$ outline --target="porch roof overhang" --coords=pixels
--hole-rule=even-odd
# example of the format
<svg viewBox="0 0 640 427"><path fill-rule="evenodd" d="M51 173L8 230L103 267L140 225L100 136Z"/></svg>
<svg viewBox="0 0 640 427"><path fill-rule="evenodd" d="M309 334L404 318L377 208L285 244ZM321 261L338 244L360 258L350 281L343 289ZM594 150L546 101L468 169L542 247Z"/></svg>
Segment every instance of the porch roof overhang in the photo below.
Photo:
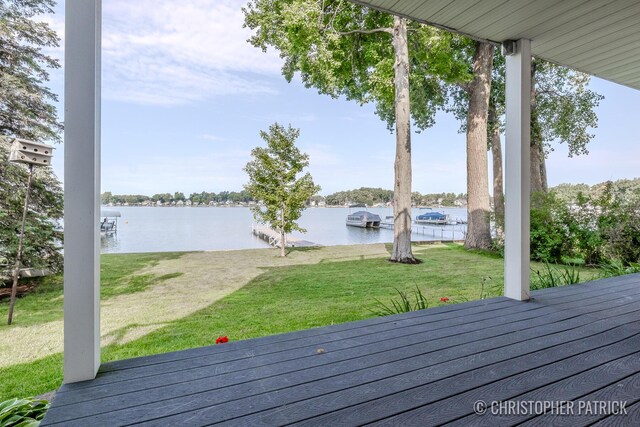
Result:
<svg viewBox="0 0 640 427"><path fill-rule="evenodd" d="M531 51L534 56L623 85L640 90L640 2L635 0L410 0L351 0L357 3L439 27L480 40L501 43L506 40L531 39Z"/></svg>

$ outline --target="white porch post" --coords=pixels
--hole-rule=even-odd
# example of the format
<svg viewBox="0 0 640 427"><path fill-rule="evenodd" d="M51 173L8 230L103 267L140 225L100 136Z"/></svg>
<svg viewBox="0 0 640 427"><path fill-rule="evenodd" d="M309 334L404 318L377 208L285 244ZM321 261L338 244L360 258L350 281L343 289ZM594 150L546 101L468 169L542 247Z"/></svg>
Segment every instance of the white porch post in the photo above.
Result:
<svg viewBox="0 0 640 427"><path fill-rule="evenodd" d="M64 383L94 379L100 364L100 254L99 250L100 180L100 117L101 55L101 0L67 0L65 16L65 74L64 109L65 113L64 224Z"/></svg>
<svg viewBox="0 0 640 427"><path fill-rule="evenodd" d="M530 282L530 115L531 111L530 100L531 76L531 40L520 39L506 57L506 135L505 150L506 154L505 177L505 296L518 300L529 300Z"/></svg>

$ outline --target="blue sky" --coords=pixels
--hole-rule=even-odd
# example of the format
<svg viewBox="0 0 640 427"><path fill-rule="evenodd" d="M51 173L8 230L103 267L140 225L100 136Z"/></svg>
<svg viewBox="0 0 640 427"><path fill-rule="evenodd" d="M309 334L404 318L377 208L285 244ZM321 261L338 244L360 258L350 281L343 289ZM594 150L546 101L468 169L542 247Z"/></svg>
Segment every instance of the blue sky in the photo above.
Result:
<svg viewBox="0 0 640 427"><path fill-rule="evenodd" d="M374 114L374 106L332 99L304 86L297 81L288 84L280 74L281 61L276 52L264 53L245 42L251 32L242 28L243 16L239 8L246 2L235 0L103 0L102 190L120 194L148 194L179 191L186 193L205 191L240 190L247 179L242 169L249 159L250 149L262 143L258 132L276 121L301 128L299 147L310 155L310 171L324 194L364 186L393 188L394 136ZM640 177L640 139L637 122L640 110L640 92L595 78L590 87L605 96L598 110L599 124L588 155L568 159L565 147L556 145L548 160L549 185L565 182L592 184L610 179ZM423 192L466 192L465 138L458 133L459 125L450 115L439 113L435 127L413 136L414 190ZM64 28L63 1L50 21L61 36ZM61 178L63 170L63 146L55 152L54 171ZM54 72L51 85L56 92L62 93L62 72ZM61 58L62 48L52 53Z"/></svg>

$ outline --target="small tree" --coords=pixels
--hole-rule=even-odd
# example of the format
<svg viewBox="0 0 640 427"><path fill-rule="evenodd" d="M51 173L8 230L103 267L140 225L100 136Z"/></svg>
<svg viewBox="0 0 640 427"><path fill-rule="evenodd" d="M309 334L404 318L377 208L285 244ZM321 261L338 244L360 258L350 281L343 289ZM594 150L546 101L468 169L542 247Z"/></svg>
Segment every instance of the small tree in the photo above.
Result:
<svg viewBox="0 0 640 427"><path fill-rule="evenodd" d="M299 176L309 163L309 156L301 152L294 144L300 133L299 130L290 126L286 129L276 122L269 127L269 132L261 131L260 136L267 143L267 147L256 147L251 152L253 159L246 165L245 170L249 176L249 183L244 187L252 198L262 204L251 208L256 220L269 226L280 233L281 256L286 256L286 234L296 230L302 232L307 232L296 223L305 207L305 201L321 190L314 184L311 175L307 172L303 176Z"/></svg>

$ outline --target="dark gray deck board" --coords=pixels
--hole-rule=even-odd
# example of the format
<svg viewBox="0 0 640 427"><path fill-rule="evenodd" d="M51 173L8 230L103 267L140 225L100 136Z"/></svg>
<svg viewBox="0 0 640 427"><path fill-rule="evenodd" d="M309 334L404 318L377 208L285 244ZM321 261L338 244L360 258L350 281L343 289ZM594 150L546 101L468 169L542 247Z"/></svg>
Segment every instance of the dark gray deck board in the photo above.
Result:
<svg viewBox="0 0 640 427"><path fill-rule="evenodd" d="M551 333L555 330L544 323L553 321L550 315L545 319L539 318L522 321L520 337L515 331L505 335L496 333L496 329L508 330L508 324L480 330L480 337L469 334L461 334L456 341L446 337L427 344L417 343L404 347L392 349L381 354L367 355L368 351L361 352L359 359L348 357L336 362L330 360L335 353L322 354L319 359L329 359L329 363L314 367L287 363L282 366L287 369L299 369L297 375L293 378L284 377L280 374L262 378L257 388L255 380L234 385L216 378L214 389L211 380L194 381L176 386L166 386L88 402L76 406L76 412L95 413L94 405L124 408L134 406L131 410L120 410L105 417L110 419L122 415L126 418L135 419L152 407L158 413L169 416L172 412L169 407L155 408L161 405L161 401L171 399L171 403L179 406L181 412L231 400L238 395L244 397L233 404L230 413L237 414L243 409L237 405L255 408L257 403L248 401L248 396L299 385L296 390L291 390L288 394L299 399L302 395L312 396L318 384L313 381L328 381L331 386L337 386L333 376L342 375L341 381L345 380L349 374L359 381L367 375L379 376L386 373L386 376L405 372L412 367L416 369L452 357L492 349L500 344L506 345L540 335L542 326L546 327L545 333ZM562 321L568 314L557 314L556 331L562 331L594 320L584 316L572 323ZM499 335L504 335L498 340L486 340ZM193 398L193 393L200 393L196 402ZM235 380L234 375L228 375L226 380ZM263 397L256 396L258 404ZM371 345L371 351L376 350L375 345ZM484 336L486 342L479 342Z"/></svg>
<svg viewBox="0 0 640 427"><path fill-rule="evenodd" d="M42 425L200 425L281 425L295 423L307 425L360 425L371 422L383 425L436 425L449 422L458 425L513 425L524 422L531 424L586 425L597 421L619 423L640 417L640 331L640 274L533 292L533 302L522 303L501 298L444 306L422 311L255 339L115 362L103 366L96 380L62 387ZM615 397L629 401L629 417L480 417L473 415L472 400L595 400Z"/></svg>
<svg viewBox="0 0 640 427"><path fill-rule="evenodd" d="M198 383L209 384L211 377L216 377L217 388L231 386L235 382L224 382L228 378L239 378L243 382L260 379L268 375L281 375L290 371L320 367L345 360L352 360L357 357L376 355L385 351L396 349L400 354L398 358L405 358L411 355L411 349L403 349L427 340L438 340L450 346L500 335L506 333L538 326L543 326L578 316L570 311L558 311L550 307L532 305L530 310L516 313L505 319L497 316L505 311L491 311L495 314L487 319L432 331L425 335L425 325L415 325L379 334L373 342L368 338L363 345L356 340L335 342L335 345L323 345L324 352L318 357L318 346L306 348L303 356L293 363L291 358L275 360L269 355L260 363L258 355L252 359L251 371L247 376L234 374L230 366L234 363L218 363L213 370L209 366L161 374L149 379L142 383L136 379L123 381L110 387L97 387L87 388L83 394L61 393L56 404L62 405L120 394L128 393L128 401L135 400L135 391L141 390L146 399L152 399L153 393L160 393L167 399L179 391L181 387L186 387L192 394L197 391ZM630 302L622 300L606 301L609 305L604 305L605 298L613 298L609 295L592 298L584 302L585 306L596 305L598 310L605 311L611 315L620 311L630 310ZM435 343L430 348L430 352L441 348L442 344ZM255 366L262 362L264 369L256 370ZM278 353L278 356L290 355L291 351L286 353ZM637 296L640 292L640 287L633 290ZM610 306L614 302L620 305L616 308ZM563 326L567 326L572 323L566 322ZM354 341L361 345L353 346Z"/></svg>

